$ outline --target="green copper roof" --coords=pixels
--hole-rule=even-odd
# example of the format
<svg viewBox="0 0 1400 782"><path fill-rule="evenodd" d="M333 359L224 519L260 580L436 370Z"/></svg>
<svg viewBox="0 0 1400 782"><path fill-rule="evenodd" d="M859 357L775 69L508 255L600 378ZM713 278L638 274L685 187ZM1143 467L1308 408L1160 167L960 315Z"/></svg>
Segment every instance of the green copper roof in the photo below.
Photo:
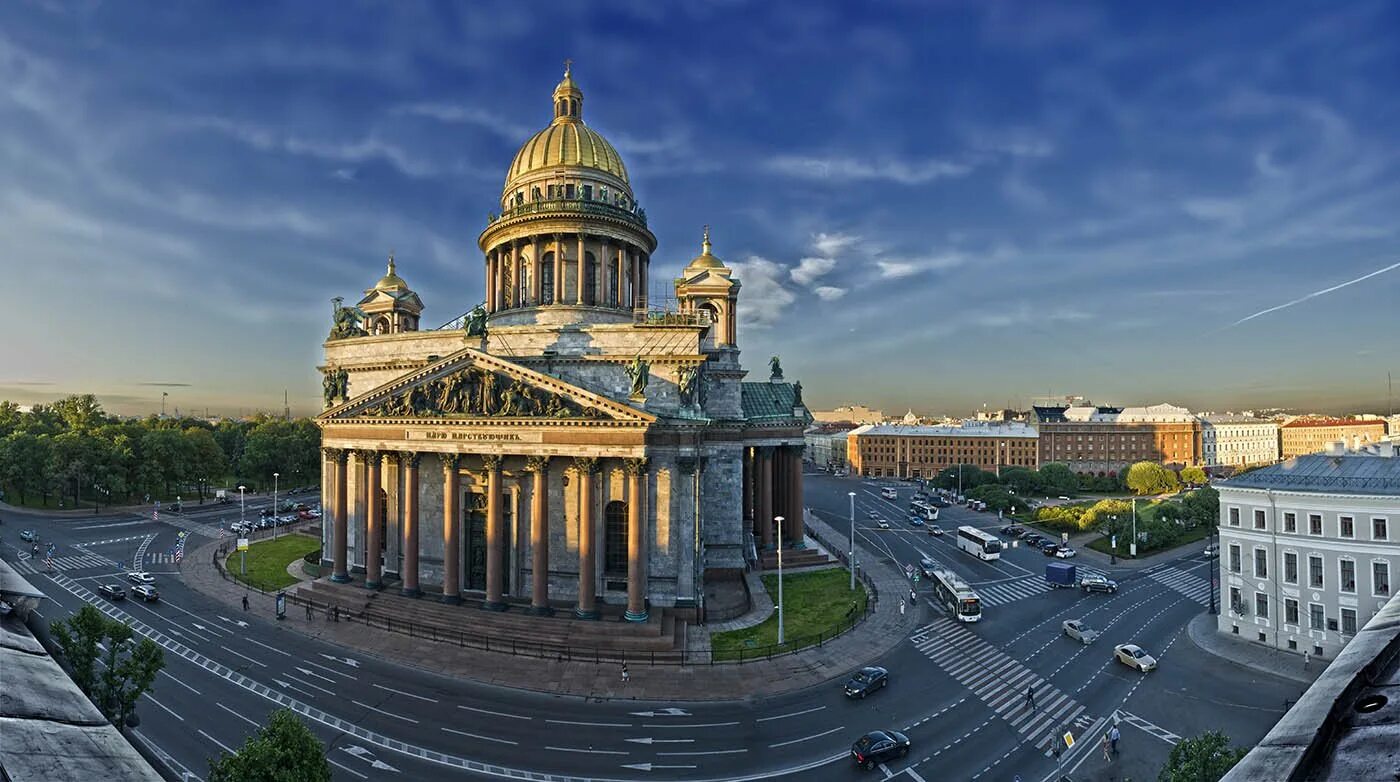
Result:
<svg viewBox="0 0 1400 782"><path fill-rule="evenodd" d="M770 420L783 419L806 422L810 420L810 416L805 414L799 419L794 417L793 412L796 391L791 383L755 382L743 382L741 388L742 406L745 418L749 420L764 419Z"/></svg>

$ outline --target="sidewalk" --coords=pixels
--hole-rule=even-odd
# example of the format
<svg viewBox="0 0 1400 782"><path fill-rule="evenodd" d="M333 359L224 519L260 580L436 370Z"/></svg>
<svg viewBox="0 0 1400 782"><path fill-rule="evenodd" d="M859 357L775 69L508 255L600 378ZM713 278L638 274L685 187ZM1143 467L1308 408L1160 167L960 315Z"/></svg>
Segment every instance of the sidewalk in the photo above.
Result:
<svg viewBox="0 0 1400 782"><path fill-rule="evenodd" d="M546 660L475 650L384 631L366 631L364 625L347 621L328 622L321 611L308 621L301 606L289 607L286 621L274 622L274 599L222 578L211 561L220 541L211 542L185 556L180 569L187 585L241 612L241 600L246 593L252 614L272 625L268 630L300 633L359 653L449 676L507 687L528 689L554 694L604 698L659 700L725 700L798 691L838 678L892 650L920 624L922 611L913 609L901 617L897 598L908 591L908 579L873 552L861 550L862 563L882 596L867 619L851 631L827 644L763 662L686 666L648 666L643 659L629 665L630 682L622 683L619 666ZM844 545L845 538L811 514L807 523L831 545Z"/></svg>
<svg viewBox="0 0 1400 782"><path fill-rule="evenodd" d="M1216 616L1206 612L1197 616L1188 623L1188 634L1195 645L1204 651L1241 666L1310 685L1326 668L1330 661L1313 659L1308 670L1304 670L1302 656L1295 653L1271 648L1249 641L1236 639L1217 631Z"/></svg>

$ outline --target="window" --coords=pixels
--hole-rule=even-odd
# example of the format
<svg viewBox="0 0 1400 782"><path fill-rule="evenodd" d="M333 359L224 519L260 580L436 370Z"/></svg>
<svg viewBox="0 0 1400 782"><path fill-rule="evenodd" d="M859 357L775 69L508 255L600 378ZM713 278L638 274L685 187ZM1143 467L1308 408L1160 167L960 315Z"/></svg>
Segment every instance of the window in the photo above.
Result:
<svg viewBox="0 0 1400 782"><path fill-rule="evenodd" d="M628 531L627 504L619 501L613 501L608 503L605 509L605 542L604 573L617 575L626 574L628 567Z"/></svg>
<svg viewBox="0 0 1400 782"><path fill-rule="evenodd" d="M582 185L582 198L585 200L592 200L593 192L592 185Z"/></svg>
<svg viewBox="0 0 1400 782"><path fill-rule="evenodd" d="M1345 593L1356 593L1356 588L1355 580L1356 576L1356 564L1354 560L1346 559L1339 560L1340 578L1340 590Z"/></svg>
<svg viewBox="0 0 1400 782"><path fill-rule="evenodd" d="M1323 534L1322 517L1320 514L1309 514L1309 534L1319 536Z"/></svg>
<svg viewBox="0 0 1400 782"><path fill-rule="evenodd" d="M1310 605L1310 629L1320 631L1325 630L1325 617L1324 606L1314 603Z"/></svg>
<svg viewBox="0 0 1400 782"><path fill-rule="evenodd" d="M1254 510L1254 528L1259 530L1266 529L1266 514L1264 510Z"/></svg>
<svg viewBox="0 0 1400 782"><path fill-rule="evenodd" d="M1357 631L1357 614L1355 609L1349 608L1341 608L1341 633L1345 635L1355 635Z"/></svg>
<svg viewBox="0 0 1400 782"><path fill-rule="evenodd" d="M567 199L575 199L575 185L571 183L564 185L564 190L565 192L564 197Z"/></svg>
<svg viewBox="0 0 1400 782"><path fill-rule="evenodd" d="M1295 599L1285 598L1285 616L1284 620L1286 624L1298 625L1299 619L1299 602Z"/></svg>
<svg viewBox="0 0 1400 782"><path fill-rule="evenodd" d="M1268 554L1265 549L1257 548L1254 551L1254 576L1257 578L1268 578Z"/></svg>
<svg viewBox="0 0 1400 782"><path fill-rule="evenodd" d="M1296 514L1292 512L1286 512L1284 515L1284 533L1297 533Z"/></svg>
<svg viewBox="0 0 1400 782"><path fill-rule="evenodd" d="M1255 592L1255 613L1257 617L1264 618L1268 618L1269 614L1269 605L1267 593Z"/></svg>
<svg viewBox="0 0 1400 782"><path fill-rule="evenodd" d="M1373 594L1379 596L1386 596L1390 595L1389 581L1389 566L1388 562L1373 562L1373 571L1372 576Z"/></svg>
<svg viewBox="0 0 1400 782"><path fill-rule="evenodd" d="M1242 601L1241 590L1237 587L1230 587L1230 603L1231 609L1238 613L1245 613L1245 608Z"/></svg>
<svg viewBox="0 0 1400 782"><path fill-rule="evenodd" d="M1287 583L1295 584L1298 583L1298 555L1294 552L1285 552L1283 557L1284 569L1283 580Z"/></svg>
<svg viewBox="0 0 1400 782"><path fill-rule="evenodd" d="M1339 516L1339 536L1343 538L1355 538L1354 520L1351 516Z"/></svg>
<svg viewBox="0 0 1400 782"><path fill-rule="evenodd" d="M1229 569L1231 572L1238 573L1242 571L1240 546L1237 544L1230 544L1229 549Z"/></svg>
<svg viewBox="0 0 1400 782"><path fill-rule="evenodd" d="M1309 558L1310 580L1310 587L1319 589L1324 587L1323 565L1322 556L1310 555Z"/></svg>
<svg viewBox="0 0 1400 782"><path fill-rule="evenodd" d="M1240 513L1238 508L1231 507L1233 508L1229 508L1229 522L1230 526L1240 526Z"/></svg>
<svg viewBox="0 0 1400 782"><path fill-rule="evenodd" d="M1372 518L1373 531L1372 534L1374 540L1388 540L1388 526L1386 518Z"/></svg>

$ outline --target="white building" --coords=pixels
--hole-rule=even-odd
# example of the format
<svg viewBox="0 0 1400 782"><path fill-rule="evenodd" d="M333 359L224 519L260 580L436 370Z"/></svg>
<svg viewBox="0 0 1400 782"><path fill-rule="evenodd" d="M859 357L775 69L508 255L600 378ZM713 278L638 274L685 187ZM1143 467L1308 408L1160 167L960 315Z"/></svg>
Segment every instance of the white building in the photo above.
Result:
<svg viewBox="0 0 1400 782"><path fill-rule="evenodd" d="M1394 576L1400 569L1400 459L1393 444L1383 443L1360 452L1345 450L1338 444L1324 453L1304 455L1214 485L1220 492L1220 580L1222 587L1218 631L1285 651L1331 659L1394 594Z"/></svg>
<svg viewBox="0 0 1400 782"><path fill-rule="evenodd" d="M1279 459L1279 438L1277 422L1244 416L1224 415L1203 415L1201 421L1203 462L1206 467L1239 467L1276 463Z"/></svg>
<svg viewBox="0 0 1400 782"><path fill-rule="evenodd" d="M848 462L847 455L847 436L850 430L842 428L832 428L828 425L811 427L804 433L805 459L818 468L838 469L845 468Z"/></svg>

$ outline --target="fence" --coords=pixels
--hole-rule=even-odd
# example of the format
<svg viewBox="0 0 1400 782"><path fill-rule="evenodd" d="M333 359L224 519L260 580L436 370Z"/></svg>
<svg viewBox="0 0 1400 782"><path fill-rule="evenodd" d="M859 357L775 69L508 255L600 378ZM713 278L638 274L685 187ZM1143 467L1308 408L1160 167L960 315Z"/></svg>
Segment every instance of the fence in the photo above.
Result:
<svg viewBox="0 0 1400 782"><path fill-rule="evenodd" d="M464 629L411 621L374 610L351 611L331 602L321 602L294 593L284 593L287 603L308 608L308 622L318 611L329 621L358 622L368 627L444 643L452 643L464 648L565 662L622 663L687 666L743 664L786 656L814 647L820 647L858 626L873 612L878 593L872 579L860 572L859 577L868 590L865 605L859 610L854 606L847 616L830 628L814 634L787 638L785 643L722 651L718 656L711 650L626 650L596 647L583 647L481 635ZM226 571L223 560L229 550L225 543L213 550L214 567L225 580L265 595L274 595L283 590L268 591L239 580ZM547 629L549 620L542 619L542 629Z"/></svg>

